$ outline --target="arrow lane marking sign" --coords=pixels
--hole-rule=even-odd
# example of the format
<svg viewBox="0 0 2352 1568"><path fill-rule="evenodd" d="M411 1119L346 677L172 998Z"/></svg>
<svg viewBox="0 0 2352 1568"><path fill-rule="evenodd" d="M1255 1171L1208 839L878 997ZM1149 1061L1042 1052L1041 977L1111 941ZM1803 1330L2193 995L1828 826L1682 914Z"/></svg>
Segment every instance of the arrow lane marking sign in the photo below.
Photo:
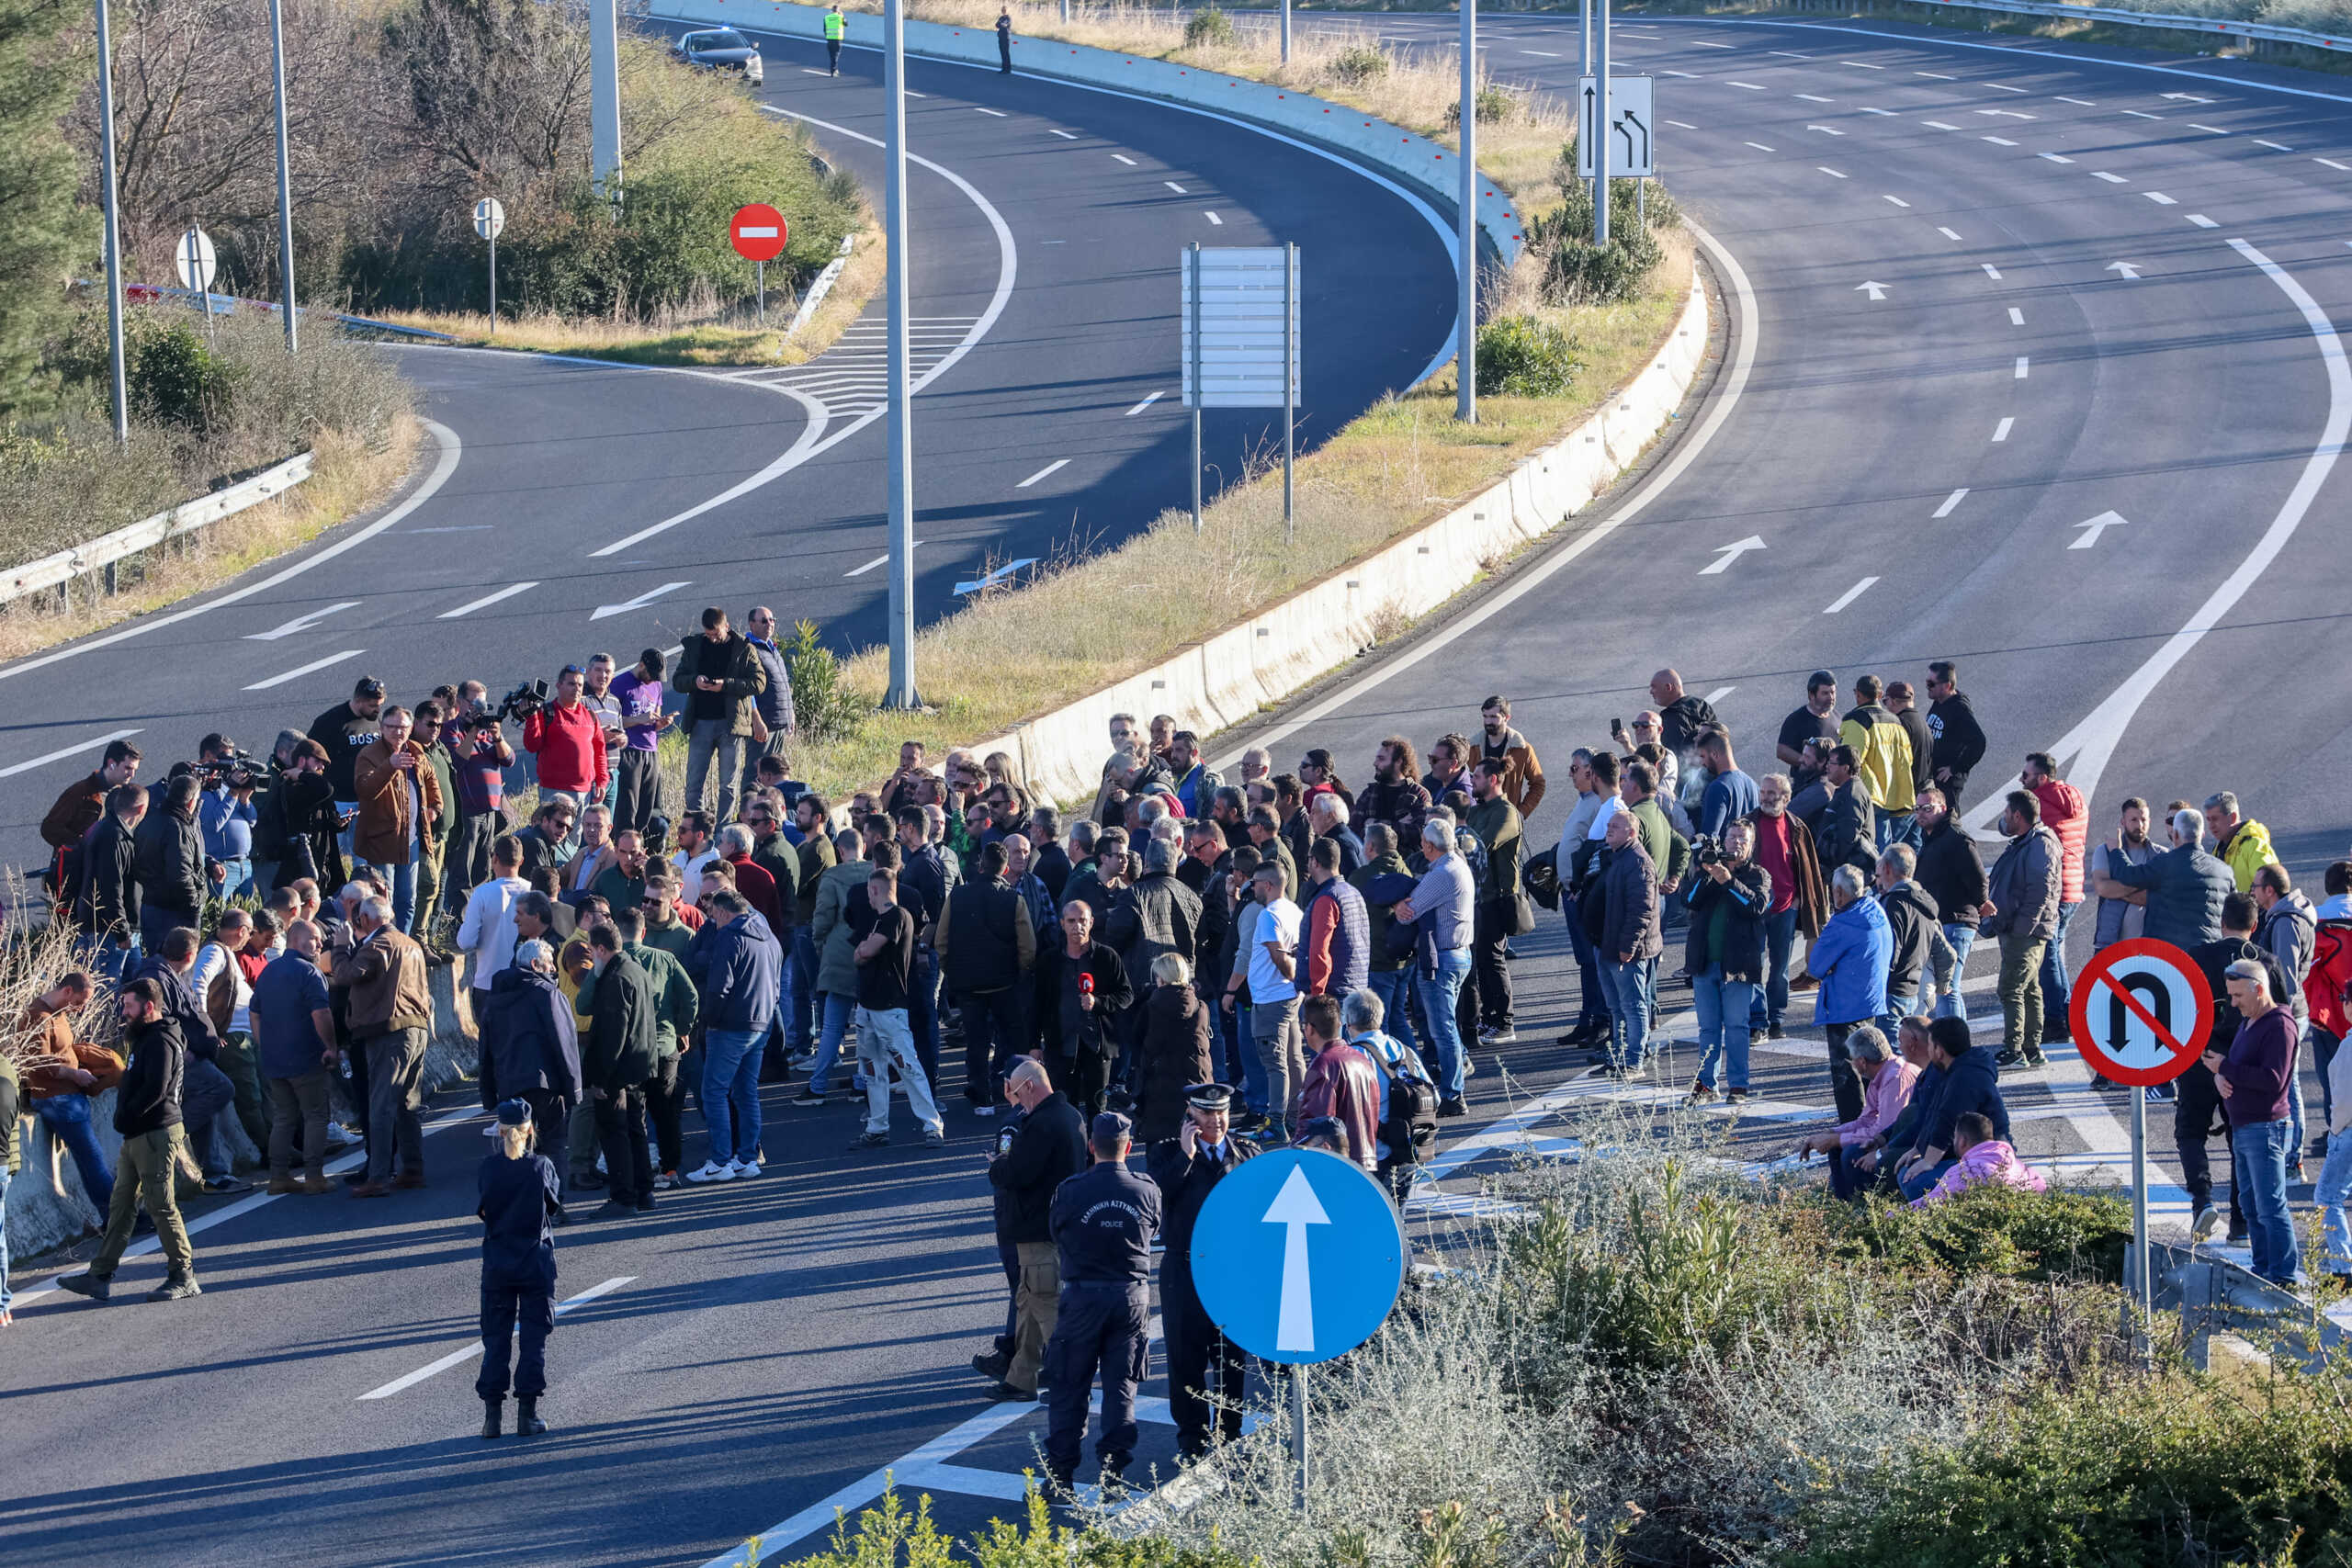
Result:
<svg viewBox="0 0 2352 1568"><path fill-rule="evenodd" d="M339 613L357 606L362 602L343 602L298 617L266 631L247 635L246 640L277 640L311 628Z"/></svg>
<svg viewBox="0 0 2352 1568"><path fill-rule="evenodd" d="M639 608L675 591L690 585L688 581L682 581L665 583L623 603L600 605L592 614L592 622Z"/></svg>
<svg viewBox="0 0 2352 1568"><path fill-rule="evenodd" d="M1720 552L1719 558L1710 565L1700 570L1698 575L1715 575L1724 573L1736 558L1748 551L1764 549L1768 547L1760 536L1751 536L1731 544L1714 547Z"/></svg>
<svg viewBox="0 0 2352 1568"><path fill-rule="evenodd" d="M1331 1224L1303 1168L1294 1168L1263 1217L1262 1223L1284 1225L1286 1230L1276 1342L1277 1350L1308 1352L1315 1350L1313 1298L1306 1227Z"/></svg>
<svg viewBox="0 0 2352 1568"><path fill-rule="evenodd" d="M2106 270L2119 273L2124 280L2133 280L2138 278L2140 275L2138 265L2120 261L2109 264Z"/></svg>
<svg viewBox="0 0 2352 1568"><path fill-rule="evenodd" d="M1866 291L1869 299L1874 301L1885 299L1887 286L1873 280L1867 280L1856 287L1855 291Z"/></svg>
<svg viewBox="0 0 2352 1568"><path fill-rule="evenodd" d="M956 582L954 587L955 594L963 595L980 591L995 584L1030 565L1035 564L1035 558L1022 558L1009 562L990 571L978 580Z"/></svg>
<svg viewBox="0 0 2352 1568"><path fill-rule="evenodd" d="M2095 517L2073 525L2086 531L2069 546L2069 549L2089 549L2108 527L2128 525L2128 520L2110 509Z"/></svg>

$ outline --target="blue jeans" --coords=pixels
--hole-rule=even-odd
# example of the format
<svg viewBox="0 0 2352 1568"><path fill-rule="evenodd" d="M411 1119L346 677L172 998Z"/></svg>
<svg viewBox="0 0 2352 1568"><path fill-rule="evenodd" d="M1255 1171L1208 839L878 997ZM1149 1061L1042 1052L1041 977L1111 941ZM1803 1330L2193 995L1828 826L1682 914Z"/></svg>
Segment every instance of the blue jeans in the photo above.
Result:
<svg viewBox="0 0 2352 1568"><path fill-rule="evenodd" d="M1585 933L1578 901L1566 897L1562 901L1567 928L1579 975L1579 1008L1577 1027L1598 1029L1605 1025L1610 1011L1606 987L1599 974L1597 952Z"/></svg>
<svg viewBox="0 0 2352 1568"><path fill-rule="evenodd" d="M1742 1091L1749 1089L1750 1015L1758 987L1751 981L1724 981L1721 964L1711 965L1705 974L1691 977L1702 1055L1696 1081L1703 1088L1717 1088L1717 1064L1721 1058L1728 1080L1723 1087Z"/></svg>
<svg viewBox="0 0 2352 1568"><path fill-rule="evenodd" d="M1464 1094L1464 1049L1455 1011L1460 991L1471 970L1471 954L1466 949L1438 954L1435 975L1422 972L1417 959L1412 979L1437 1057L1436 1068L1442 1100L1461 1100Z"/></svg>
<svg viewBox="0 0 2352 1568"><path fill-rule="evenodd" d="M1767 956L1767 975L1763 986L1751 986L1749 1016L1751 1032L1781 1027L1790 1003L1789 968L1799 910L1792 905L1789 909L1763 918Z"/></svg>
<svg viewBox="0 0 2352 1568"><path fill-rule="evenodd" d="M1610 1008L1611 1051L1613 1065L1627 1070L1637 1068L1643 1062L1654 996L1651 964L1646 959L1623 963L1604 958L1598 964Z"/></svg>
<svg viewBox="0 0 2352 1568"><path fill-rule="evenodd" d="M1851 1200L1874 1185L1883 1172L1880 1167L1865 1172L1855 1166L1858 1150L1842 1145L1831 1150L1827 1157L1829 1182L1833 1196L1842 1200ZM1891 1151L1882 1151L1882 1159L1892 1158Z"/></svg>
<svg viewBox="0 0 2352 1568"><path fill-rule="evenodd" d="M756 1160L762 1129L758 1083L760 1047L766 1031L711 1029L706 1032L707 1053L700 1100L708 1132L709 1157L715 1163Z"/></svg>
<svg viewBox="0 0 2352 1568"><path fill-rule="evenodd" d="M12 1306L13 1295L9 1284L9 1255L7 1246L6 1218L6 1201L11 1178L5 1167L0 1167L0 1312L6 1312Z"/></svg>
<svg viewBox="0 0 2352 1568"><path fill-rule="evenodd" d="M831 1071L839 1060L842 1043L855 1005L854 995L824 993L817 998L822 1015L816 1055L808 1089L818 1095L828 1092Z"/></svg>
<svg viewBox="0 0 2352 1568"><path fill-rule="evenodd" d="M1968 956L1978 934L1978 927L1974 922L1943 923L1941 931L1955 953L1952 987L1950 991L1939 998L1933 1017L1966 1018L1961 992Z"/></svg>
<svg viewBox="0 0 2352 1568"><path fill-rule="evenodd" d="M409 934L413 913L417 859L413 853L400 863L367 863L385 878L391 889L393 928L404 934Z"/></svg>
<svg viewBox="0 0 2352 1568"><path fill-rule="evenodd" d="M1948 1156L1930 1167L1915 1168L1913 1174L1899 1183L1902 1196L1906 1202L1918 1201L1936 1186L1957 1162L1955 1157Z"/></svg>
<svg viewBox="0 0 2352 1568"><path fill-rule="evenodd" d="M1392 970L1373 970L1368 973L1367 987L1382 1002L1384 1010L1383 1031L1409 1048L1418 1049L1416 1034L1412 1025L1410 1001L1413 978L1413 967L1409 964Z"/></svg>
<svg viewBox="0 0 2352 1568"><path fill-rule="evenodd" d="M1226 1039L1227 1055L1238 1058L1241 1071L1240 1083L1243 1103L1253 1115L1265 1116L1270 1112L1270 1081L1266 1069L1256 1050L1250 1028L1250 1010L1238 1002L1232 1010L1224 1009L1221 998L1218 1008L1219 1026Z"/></svg>
<svg viewBox="0 0 2352 1568"><path fill-rule="evenodd" d="M77 940L76 952L91 971L94 979L119 989L126 972L137 964L141 950L137 938L127 933L120 942L106 938L86 935Z"/></svg>
<svg viewBox="0 0 2352 1568"><path fill-rule="evenodd" d="M813 1023L821 1006L816 988L818 960L812 935L805 926L794 929L790 952L791 1001L787 1010L786 1043L789 1053L796 1056L807 1054L810 1047Z"/></svg>
<svg viewBox="0 0 2352 1568"><path fill-rule="evenodd" d="M2233 1138L2233 1181L2247 1220L2253 1272L2273 1283L2293 1283L2300 1271L2299 1247L2286 1193L2288 1166L2291 1163L2291 1125L2287 1118L2235 1128Z"/></svg>
<svg viewBox="0 0 2352 1568"><path fill-rule="evenodd" d="M89 1098L82 1093L67 1092L31 1101L32 1111L70 1155L80 1176L86 1195L102 1219L109 1210L114 1179L92 1127Z"/></svg>
<svg viewBox="0 0 2352 1568"><path fill-rule="evenodd" d="M2042 998L2043 1034L2046 1039L2067 1039L2071 1037L2071 987L2065 962L2064 946L2072 920L2085 901L2061 902L2055 931L2043 954L2040 976Z"/></svg>
<svg viewBox="0 0 2352 1568"><path fill-rule="evenodd" d="M140 912L141 945L145 951L153 953L161 951L171 931L180 927L197 928L199 922L198 917L143 904Z"/></svg>
<svg viewBox="0 0 2352 1568"><path fill-rule="evenodd" d="M216 896L225 902L232 901L243 893L255 891L253 862L248 858L237 858L224 861L225 879L216 891Z"/></svg>
<svg viewBox="0 0 2352 1568"><path fill-rule="evenodd" d="M933 949L918 945L910 967L908 1015L913 1050L928 1084L938 1084L939 1010L939 968Z"/></svg>
<svg viewBox="0 0 2352 1568"><path fill-rule="evenodd" d="M1905 997L1891 996L1887 998L1889 1010L1874 1021L1891 1046L1899 1043L1899 1025L1903 1019L1919 1012L1924 987L1922 992Z"/></svg>
<svg viewBox="0 0 2352 1568"><path fill-rule="evenodd" d="M2316 1184L2315 1201L2320 1208L2326 1246L2324 1266L2329 1272L2341 1275L2352 1272L2352 1224L2347 1224L2346 1204L2352 1197L2352 1132L2330 1137L2326 1157Z"/></svg>

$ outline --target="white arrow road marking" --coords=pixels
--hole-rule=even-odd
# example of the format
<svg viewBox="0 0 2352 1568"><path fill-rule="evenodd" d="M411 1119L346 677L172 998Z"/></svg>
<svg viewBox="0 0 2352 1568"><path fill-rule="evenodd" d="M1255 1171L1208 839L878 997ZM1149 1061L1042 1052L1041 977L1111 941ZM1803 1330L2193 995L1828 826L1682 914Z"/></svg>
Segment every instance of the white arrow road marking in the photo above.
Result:
<svg viewBox="0 0 2352 1568"><path fill-rule="evenodd" d="M2092 547L2104 531L2112 526L2128 525L2128 521L2116 512L2110 510L2073 525L2086 531L2068 546L2069 549L2087 549Z"/></svg>
<svg viewBox="0 0 2352 1568"><path fill-rule="evenodd" d="M2183 92L2167 92L2159 96L2168 100L2193 103L2202 105L2210 105L2217 101L2209 97L2203 97Z"/></svg>
<svg viewBox="0 0 2352 1568"><path fill-rule="evenodd" d="M1016 487L1023 489L1032 487L1067 465L1070 459L1064 458L1056 460L1021 481Z"/></svg>
<svg viewBox="0 0 2352 1568"><path fill-rule="evenodd" d="M357 1396L360 1401L381 1401L482 1354L484 1347L478 1339L465 1348L453 1352L428 1365ZM579 1306L608 1293L632 1281L635 1276L610 1279L555 1305L552 1314L559 1316Z"/></svg>
<svg viewBox="0 0 2352 1568"><path fill-rule="evenodd" d="M539 584L535 581L515 583L440 615L437 619L457 619L526 592Z"/></svg>
<svg viewBox="0 0 2352 1568"><path fill-rule="evenodd" d="M2120 273L2125 280L2136 279L2140 275L2138 265L2120 261L2110 263L2105 270Z"/></svg>
<svg viewBox="0 0 2352 1568"><path fill-rule="evenodd" d="M1865 291L1869 299L1872 301L1882 300L1885 298L1887 286L1873 280L1867 280L1860 284L1857 285L1854 291Z"/></svg>
<svg viewBox="0 0 2352 1568"><path fill-rule="evenodd" d="M1880 580L1878 576L1870 576L1862 579L1825 609L1824 614L1836 614L1841 612Z"/></svg>
<svg viewBox="0 0 2352 1568"><path fill-rule="evenodd" d="M89 750L107 745L142 732L141 728L133 728L117 730L64 747L0 770L0 778L14 776Z"/></svg>
<svg viewBox="0 0 2352 1568"><path fill-rule="evenodd" d="M1720 553L1719 558L1705 568L1700 569L1698 575L1722 575L1738 557L1751 550L1767 549L1766 542L1758 536L1752 535L1736 542L1715 547Z"/></svg>
<svg viewBox="0 0 2352 1568"><path fill-rule="evenodd" d="M675 591L690 585L685 580L665 583L622 603L600 605L592 613L591 621L599 620L640 608Z"/></svg>
<svg viewBox="0 0 2352 1568"><path fill-rule="evenodd" d="M954 585L954 592L959 596L978 592L992 586L1026 567L1036 563L1035 558L1023 558L1009 562L985 574L981 579L958 582Z"/></svg>
<svg viewBox="0 0 2352 1568"><path fill-rule="evenodd" d="M2014 424L2014 417L2005 415L1998 423L1991 438L1991 442L1999 443L2007 442Z"/></svg>
<svg viewBox="0 0 2352 1568"><path fill-rule="evenodd" d="M340 651L280 674L246 685L244 691L258 691L271 689L349 659L357 657L365 652L364 648Z"/></svg>
<svg viewBox="0 0 2352 1568"><path fill-rule="evenodd" d="M1303 1168L1295 1166L1261 1223L1284 1225L1286 1231L1276 1338L1277 1350L1308 1352L1315 1351L1313 1300L1306 1227L1331 1224Z"/></svg>
<svg viewBox="0 0 2352 1568"><path fill-rule="evenodd" d="M1804 129L1811 131L1816 131L1835 136L1843 136L1845 132L1825 125L1815 124L1807 124Z"/></svg>
<svg viewBox="0 0 2352 1568"><path fill-rule="evenodd" d="M1931 515L1936 519L1941 519L1950 515L1969 492L1967 486L1953 491Z"/></svg>
<svg viewBox="0 0 2352 1568"><path fill-rule="evenodd" d="M269 630L246 636L246 640L277 640L298 632L308 630L342 611L359 606L360 601L339 603L295 618Z"/></svg>

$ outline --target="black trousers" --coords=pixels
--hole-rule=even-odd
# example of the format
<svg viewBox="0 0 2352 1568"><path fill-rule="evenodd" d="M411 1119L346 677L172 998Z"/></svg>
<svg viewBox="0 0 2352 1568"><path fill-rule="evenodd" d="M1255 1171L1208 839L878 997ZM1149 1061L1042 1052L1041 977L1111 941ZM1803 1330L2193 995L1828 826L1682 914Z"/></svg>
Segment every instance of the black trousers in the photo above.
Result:
<svg viewBox="0 0 2352 1568"><path fill-rule="evenodd" d="M1103 1111L1114 1063L1100 1052L1083 1049L1074 1057L1057 1055L1049 1061L1049 1073L1054 1086L1062 1089L1075 1107L1088 1119Z"/></svg>
<svg viewBox="0 0 2352 1568"><path fill-rule="evenodd" d="M654 1077L642 1086L652 1125L652 1136L660 1170L673 1173L679 1169L683 1154L682 1116L685 1102L685 1091L681 1076L679 1055L661 1059Z"/></svg>
<svg viewBox="0 0 2352 1568"><path fill-rule="evenodd" d="M999 38L1001 62L1001 71L1004 73L1011 73L1012 67L1010 37L1000 33Z"/></svg>
<svg viewBox="0 0 2352 1568"><path fill-rule="evenodd" d="M560 1190L568 1191L571 1179L568 1129L570 1108L564 1107L556 1095L547 1089L530 1089L519 1095L531 1108L536 1135L536 1147L555 1168L560 1182Z"/></svg>
<svg viewBox="0 0 2352 1568"><path fill-rule="evenodd" d="M1138 1387L1148 1372L1148 1287L1139 1283L1131 1287L1118 1284L1065 1284L1059 1293L1057 1320L1044 1356L1044 1380L1047 1385L1048 1427L1046 1449L1048 1472L1067 1484L1080 1463L1091 1394L1099 1371L1102 1385L1102 1424L1097 1452L1106 1471L1117 1471L1133 1453L1138 1437L1135 1408Z"/></svg>
<svg viewBox="0 0 2352 1568"><path fill-rule="evenodd" d="M657 762L658 752L624 746L619 752L612 827L614 833L625 829L641 832L662 807L661 777Z"/></svg>
<svg viewBox="0 0 2352 1568"><path fill-rule="evenodd" d="M2199 1062L2177 1079L2174 1124L2177 1151L2193 1214L2211 1201L2213 1183L2207 1149L2210 1139L2218 1131L2223 1137L2233 1174L2233 1142L2212 1073ZM2229 1212L2230 1235L2243 1235L2246 1228L2236 1183L2233 1174Z"/></svg>
<svg viewBox="0 0 2352 1568"><path fill-rule="evenodd" d="M1826 1025L1826 1032L1833 1099L1840 1122L1851 1121L1860 1115L1864 1098L1860 1078L1853 1064L1849 1041L1851 1031L1860 1026L1859 1022Z"/></svg>
<svg viewBox="0 0 2352 1568"><path fill-rule="evenodd" d="M1474 912L1473 973L1476 996L1477 1019L1481 1026L1507 1029L1512 1024L1513 1004L1511 981L1506 953L1516 917L1516 906L1512 900L1488 900L1477 904Z"/></svg>
<svg viewBox="0 0 2352 1568"><path fill-rule="evenodd" d="M842 46L842 40L835 39L826 39L830 71L836 74Z"/></svg>
<svg viewBox="0 0 2352 1568"><path fill-rule="evenodd" d="M1227 1442L1238 1440L1242 1432L1242 1405L1247 1354L1217 1329L1200 1303L1187 1266L1163 1261L1161 1274L1162 1325L1168 1365L1170 1409L1176 1427L1180 1452L1191 1458L1209 1447L1213 1423ZM1208 1396L1213 1393L1222 1397L1223 1405L1212 1405Z"/></svg>
<svg viewBox="0 0 2352 1568"><path fill-rule="evenodd" d="M546 1391L544 1347L554 1320L552 1292L544 1284L517 1285L483 1280L481 1287L481 1333L484 1348L483 1364L476 1383L477 1395L484 1400L503 1399L509 1388L510 1343L519 1326L519 1356L514 1357L512 1388L516 1396L536 1398Z"/></svg>
<svg viewBox="0 0 2352 1568"><path fill-rule="evenodd" d="M596 1133L605 1160L608 1201L640 1205L651 1202L651 1161L647 1129L647 1102L645 1088L642 1083L611 1090L608 1096L594 1099Z"/></svg>
<svg viewBox="0 0 2352 1568"><path fill-rule="evenodd" d="M1028 987L1021 982L1006 988L985 993L961 992L956 998L963 1022L967 1077L965 1096L973 1105L995 1105L1001 1098L999 1086L1026 1044Z"/></svg>

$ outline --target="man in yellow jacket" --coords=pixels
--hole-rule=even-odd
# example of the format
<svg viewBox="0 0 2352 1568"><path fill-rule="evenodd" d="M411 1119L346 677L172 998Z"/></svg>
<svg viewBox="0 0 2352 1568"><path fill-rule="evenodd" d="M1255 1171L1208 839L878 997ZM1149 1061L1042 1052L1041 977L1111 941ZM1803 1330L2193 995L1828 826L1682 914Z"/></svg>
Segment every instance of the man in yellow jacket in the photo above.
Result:
<svg viewBox="0 0 2352 1568"><path fill-rule="evenodd" d="M2277 858L2266 826L2241 815L2238 798L2232 792L2224 791L2211 795L2204 804L2204 818L2216 844L2212 853L2230 867L2239 893L2250 893L2258 870Z"/></svg>
<svg viewBox="0 0 2352 1568"><path fill-rule="evenodd" d="M829 60L829 74L835 77L839 75L839 62L845 35L845 18L837 0L823 17L824 36Z"/></svg>
<svg viewBox="0 0 2352 1568"><path fill-rule="evenodd" d="M1857 771L1876 807L1876 843L1880 849L1905 834L1916 802L1911 739L1898 716L1880 704L1883 686L1877 676L1866 674L1857 677L1853 690L1858 705L1843 717L1839 742L1852 749L1858 760Z"/></svg>

